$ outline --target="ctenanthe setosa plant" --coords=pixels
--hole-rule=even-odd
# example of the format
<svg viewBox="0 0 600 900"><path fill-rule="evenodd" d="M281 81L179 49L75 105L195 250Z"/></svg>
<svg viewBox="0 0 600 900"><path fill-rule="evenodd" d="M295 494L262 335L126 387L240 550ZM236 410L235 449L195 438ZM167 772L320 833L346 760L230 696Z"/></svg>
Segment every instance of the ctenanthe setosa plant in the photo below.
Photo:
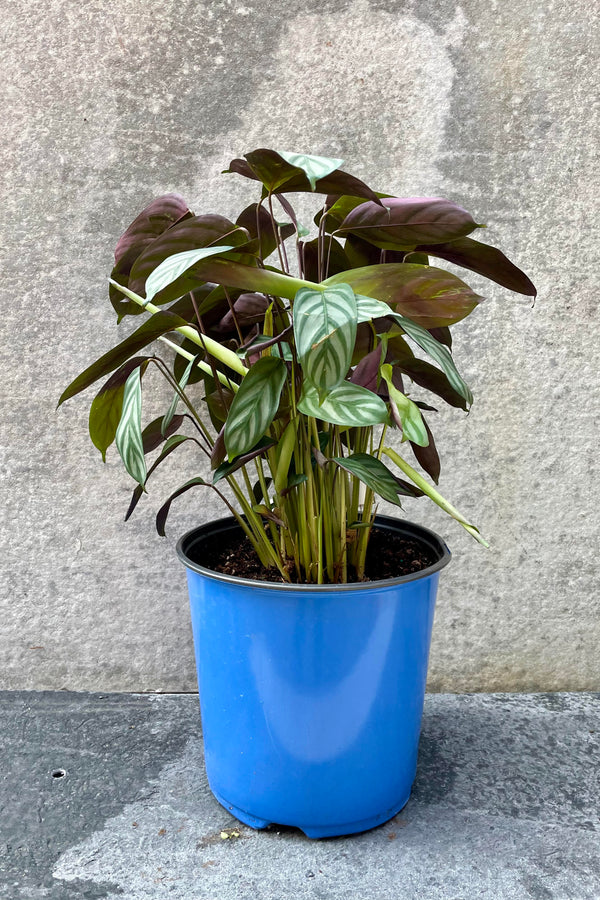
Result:
<svg viewBox="0 0 600 900"><path fill-rule="evenodd" d="M464 281L429 261L430 257L467 268L511 290L534 297L534 284L501 251L468 236L481 226L461 207L443 198L399 198L371 190L364 182L341 170L342 160L259 149L231 162L228 171L256 181L260 197L232 221L218 214L194 215L179 194L167 194L154 201L131 223L117 244L108 294L118 318L144 316L142 325L79 375L63 393L59 404L109 375L91 405L89 425L91 439L103 456L114 441L128 472L137 483L127 515L132 513L156 468L185 442L194 442L205 463L166 500L156 518L161 535L173 500L194 487L210 488L219 494L254 547L261 563L287 581L307 583L342 583L361 580L378 497L400 507L400 496L428 496L483 544L479 531L437 492L440 461L425 413L435 409L424 399L410 397L414 385L457 409L468 410L473 396L453 362L450 327L467 316L482 300ZM142 383L149 366L157 367L173 390L173 401L163 415L142 427ZM308 191L320 198L314 238L299 222L288 195ZM390 430L398 430L414 458L412 463L387 444ZM157 341L172 352L172 362L146 349Z"/></svg>

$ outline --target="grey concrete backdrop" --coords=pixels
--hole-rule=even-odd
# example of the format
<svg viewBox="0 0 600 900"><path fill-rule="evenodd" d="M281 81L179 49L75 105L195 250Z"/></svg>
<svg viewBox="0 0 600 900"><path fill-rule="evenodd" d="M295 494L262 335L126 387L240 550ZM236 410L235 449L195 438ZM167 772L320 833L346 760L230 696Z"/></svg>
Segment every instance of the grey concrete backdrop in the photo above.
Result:
<svg viewBox="0 0 600 900"><path fill-rule="evenodd" d="M443 533L456 557L443 577L432 651L430 689L438 691L598 689L600 685L598 594L598 447L597 258L593 241L598 209L597 59L593 56L598 4L587 0L525 4L512 0L307 0L302 4L256 0L154 0L49 0L45 3L17 0L2 7L2 221L1 416L2 542L1 687L8 688L188 691L196 686L183 571L173 557L173 541L183 530L220 513L209 495L189 496L173 513L168 541L153 533L153 516L161 497L183 480L182 472L166 468L132 522L121 523L132 485L112 452L105 468L86 436L88 402L79 398L54 413L57 397L68 380L115 342L118 329L105 295L112 250L123 227L154 197L171 189L183 193L196 212L233 212L254 197L252 186L237 177L218 175L231 158L260 146L342 156L348 170L395 194L445 194L490 224L484 238L499 245L533 277L541 293L537 304L471 277L489 301L455 329L455 358L476 393L471 415L440 410L435 430L443 462L441 490L480 526L493 547L484 551L440 512L415 500L406 513Z"/></svg>

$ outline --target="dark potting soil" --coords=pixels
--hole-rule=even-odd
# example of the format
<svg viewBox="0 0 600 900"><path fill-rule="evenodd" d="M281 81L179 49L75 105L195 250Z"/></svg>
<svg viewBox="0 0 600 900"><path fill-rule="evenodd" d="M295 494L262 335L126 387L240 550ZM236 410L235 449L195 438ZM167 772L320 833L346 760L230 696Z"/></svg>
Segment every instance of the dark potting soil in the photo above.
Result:
<svg viewBox="0 0 600 900"><path fill-rule="evenodd" d="M436 554L426 545L417 540L402 537L386 530L374 527L370 538L366 561L364 582L381 580L412 574L433 565L437 560ZM237 577L249 579L283 583L283 579L276 569L263 567L247 537L224 543L221 535L219 542L205 545L202 556L201 564L215 571ZM349 568L348 582L357 581Z"/></svg>

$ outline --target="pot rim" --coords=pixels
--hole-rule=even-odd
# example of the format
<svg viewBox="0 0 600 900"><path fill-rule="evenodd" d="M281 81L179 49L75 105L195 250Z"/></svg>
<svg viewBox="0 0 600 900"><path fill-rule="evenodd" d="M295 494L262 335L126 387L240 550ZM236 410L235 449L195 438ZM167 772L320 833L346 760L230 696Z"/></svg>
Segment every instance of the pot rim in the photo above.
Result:
<svg viewBox="0 0 600 900"><path fill-rule="evenodd" d="M233 516L216 519L188 531L177 541L176 552L186 568L213 580L268 590L306 592L331 592L381 589L387 587L391 587L426 578L440 571L450 562L451 552L441 537L435 532L417 523L384 515L376 515L375 524L383 529L408 534L412 537L419 539L439 555L438 560L430 566L417 572L393 578L364 582L352 582L340 584L304 584L255 580L214 571L190 559L187 552L204 538L221 532L240 528Z"/></svg>

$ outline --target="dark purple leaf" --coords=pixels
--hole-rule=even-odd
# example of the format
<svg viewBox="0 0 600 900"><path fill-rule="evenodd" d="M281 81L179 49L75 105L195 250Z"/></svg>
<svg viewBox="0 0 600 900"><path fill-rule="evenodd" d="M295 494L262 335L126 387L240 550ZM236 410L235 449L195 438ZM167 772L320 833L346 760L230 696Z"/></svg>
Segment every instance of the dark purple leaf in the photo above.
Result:
<svg viewBox="0 0 600 900"><path fill-rule="evenodd" d="M363 358L374 349L374 336L370 323L358 323L355 345L351 362L352 367L358 365ZM381 333L378 328L378 333Z"/></svg>
<svg viewBox="0 0 600 900"><path fill-rule="evenodd" d="M223 386L206 394L205 398L213 426L216 430L220 430L222 424L226 421L230 406L233 401L234 393Z"/></svg>
<svg viewBox="0 0 600 900"><path fill-rule="evenodd" d="M417 407L423 411L438 412L438 409L425 402L421 400L415 400L414 402Z"/></svg>
<svg viewBox="0 0 600 900"><path fill-rule="evenodd" d="M136 217L120 238L115 249L115 264L119 264L132 249L137 251L135 259L141 250L184 216L189 215L190 211L186 202L182 196L176 193L170 193L157 198Z"/></svg>
<svg viewBox="0 0 600 900"><path fill-rule="evenodd" d="M364 197L341 195L335 193L327 196L325 201L324 208L318 211L313 220L316 226L320 226L323 219L323 227L326 233L334 233L339 228L346 217L354 209L364 203ZM377 203L381 203L383 199L388 197L389 195L381 193L376 193Z"/></svg>
<svg viewBox="0 0 600 900"><path fill-rule="evenodd" d="M225 426L223 425L216 438L211 453L211 470L217 469L225 460L227 456L226 447L225 449L224 432Z"/></svg>
<svg viewBox="0 0 600 900"><path fill-rule="evenodd" d="M326 277L346 271L351 265L341 244L331 236L327 235L323 241L323 254L322 265L325 278ZM310 241L303 243L303 254L304 276L306 280L317 282L322 281L318 265L318 237Z"/></svg>
<svg viewBox="0 0 600 900"><path fill-rule="evenodd" d="M498 249L466 237L446 243L418 246L417 250L446 260L457 265L462 266L484 276L509 289L530 296L536 296L537 292L531 280Z"/></svg>
<svg viewBox="0 0 600 900"><path fill-rule="evenodd" d="M325 283L330 284L348 283L355 293L386 302L397 312L428 329L450 325L466 317L482 299L466 284L451 273L439 268L409 264L382 264L348 271L331 276Z"/></svg>
<svg viewBox="0 0 600 900"><path fill-rule="evenodd" d="M399 368L417 384L431 391L442 398L447 403L455 408L467 409L467 402L450 384L445 374L428 362L416 358L409 363L400 363Z"/></svg>
<svg viewBox="0 0 600 900"><path fill-rule="evenodd" d="M130 518L138 504L144 492L144 488L141 484L137 484L133 492L131 500L127 511L125 515L125 522Z"/></svg>
<svg viewBox="0 0 600 900"><path fill-rule="evenodd" d="M245 155L245 159L233 159L227 172L236 173L248 178L262 182L266 190L276 193L291 192L312 192L310 181L302 170L286 161L275 151L267 149L258 149ZM316 181L315 193L346 195L365 198L375 203L379 202L377 194L359 179L340 170L336 170L330 174Z"/></svg>
<svg viewBox="0 0 600 900"><path fill-rule="evenodd" d="M163 436L161 429L163 417L161 416L155 419L145 427L142 433L142 439L144 454L151 452L161 445L165 440L176 432L184 421L184 415L174 415Z"/></svg>
<svg viewBox="0 0 600 900"><path fill-rule="evenodd" d="M364 356L357 365L352 374L350 380L354 383L366 388L374 393L378 393L379 381L379 370L381 363L382 350L381 346L377 346L374 350Z"/></svg>
<svg viewBox="0 0 600 900"><path fill-rule="evenodd" d="M139 255L165 231L176 223L192 215L184 199L179 194L171 193L156 199L130 224L119 240L115 252L115 266L110 277L128 287L128 277L132 267ZM109 291L111 302L120 318L128 314L139 314L143 311L134 303L123 296L111 285Z"/></svg>
<svg viewBox="0 0 600 900"><path fill-rule="evenodd" d="M351 232L381 248L413 250L417 245L443 243L461 238L480 227L466 210L443 198L386 198L381 205L371 202L364 203L351 210L342 223L338 231L343 234Z"/></svg>
<svg viewBox="0 0 600 900"><path fill-rule="evenodd" d="M156 517L156 527L157 531L160 536L165 536L165 526L172 502L178 497L193 487L202 485L212 487L209 483L205 481L200 477L195 477L183 485L174 492L170 496L159 510Z"/></svg>
<svg viewBox="0 0 600 900"><path fill-rule="evenodd" d="M184 435L176 435L167 441L163 450L159 456L154 462L148 471L143 485L138 484L134 491L127 511L125 517L126 522L134 511L144 491L149 478L159 465L181 444L189 440L194 439Z"/></svg>
<svg viewBox="0 0 600 900"><path fill-rule="evenodd" d="M248 366L254 365L261 357L262 351L272 346L286 342L293 332L293 325L291 325L282 332L274 337L270 338L260 333L252 335L250 338L239 350L246 350L245 357L245 361ZM281 351L282 358L287 359L285 353Z"/></svg>
<svg viewBox="0 0 600 900"><path fill-rule="evenodd" d="M174 254L213 245L225 244L237 247L248 242L249 236L245 229L241 228L220 215L205 215L188 218L174 226L150 244L147 248L136 260L131 270L129 281L129 289L144 297L146 279L152 271L166 259ZM179 279L158 294L153 303L160 304L175 299L183 293L178 291Z"/></svg>
<svg viewBox="0 0 600 900"><path fill-rule="evenodd" d="M431 328L427 330L429 330L431 335L439 342L445 345L450 349L452 348L452 335L448 326L444 327Z"/></svg>
<svg viewBox="0 0 600 900"><path fill-rule="evenodd" d="M394 475L397 485L397 492L402 495L416 498L424 495L424 492L422 491L413 484L402 479Z"/></svg>
<svg viewBox="0 0 600 900"><path fill-rule="evenodd" d="M271 302L264 294L252 293L242 293L235 301L233 305L236 320L239 326L243 328L256 323L261 323L264 321L265 313ZM215 334L226 334L235 330L234 314L229 310L214 328Z"/></svg>
<svg viewBox="0 0 600 900"><path fill-rule="evenodd" d="M221 285L215 285L211 283L211 290L207 292L197 304L199 314L202 318L203 324L208 333L212 326L216 326L221 319L229 310L229 300L235 300L240 292L236 289L226 289Z"/></svg>
<svg viewBox="0 0 600 900"><path fill-rule="evenodd" d="M417 460L421 466L433 480L438 485L441 468L441 465L439 456L432 433L424 416L422 416L429 439L429 446L420 446L411 441L410 444L413 452Z"/></svg>
<svg viewBox="0 0 600 900"><path fill-rule="evenodd" d="M254 203L244 209L237 219L235 223L246 229L252 238L258 240L258 256L264 261L275 251L279 242L279 232L283 241L296 232L293 224L285 224L279 227L278 239L276 239L271 218L268 212L259 204Z"/></svg>
<svg viewBox="0 0 600 900"><path fill-rule="evenodd" d="M297 231L298 229L298 222L296 214L294 209L292 205L283 194L277 194L277 199L283 209L290 219L294 226L294 230Z"/></svg>
<svg viewBox="0 0 600 900"><path fill-rule="evenodd" d="M415 357L402 335L391 335L388 339L388 349L386 361L413 380L417 384L440 397L451 406L466 410L467 406L466 400L453 388L444 372L428 362Z"/></svg>
<svg viewBox="0 0 600 900"><path fill-rule="evenodd" d="M263 485L260 479L255 482L252 490L254 498L256 503L259 504L264 500L266 500L269 498L264 497L263 490ZM272 483L272 477L267 477L263 480L267 487Z"/></svg>
<svg viewBox="0 0 600 900"><path fill-rule="evenodd" d="M238 456L230 462L224 462L218 466L213 475L213 485L218 483L222 479L227 477L232 474L248 462L257 457L264 454L268 449L275 445L275 441L266 437L261 437L257 444L251 450Z"/></svg>

